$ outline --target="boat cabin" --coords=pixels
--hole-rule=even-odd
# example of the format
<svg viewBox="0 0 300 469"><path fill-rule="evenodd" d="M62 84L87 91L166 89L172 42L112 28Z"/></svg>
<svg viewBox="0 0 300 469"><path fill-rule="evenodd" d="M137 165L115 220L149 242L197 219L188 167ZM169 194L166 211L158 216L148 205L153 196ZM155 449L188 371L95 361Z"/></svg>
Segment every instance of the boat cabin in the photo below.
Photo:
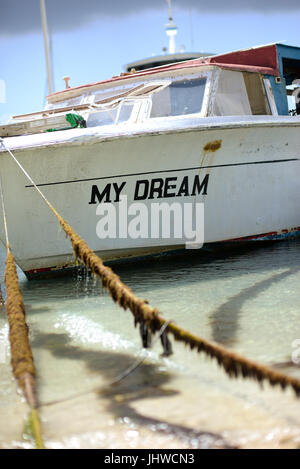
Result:
<svg viewBox="0 0 300 469"><path fill-rule="evenodd" d="M173 119L195 117L273 115L271 116L289 115L288 97L294 99L292 114L300 114L300 48L277 44L191 60L136 72L122 74L109 80L63 90L47 97L47 104L43 111L26 115L14 116L7 126L0 126L0 136L6 136L60 130L76 127L94 127L106 125L125 125L146 122L153 119Z"/></svg>

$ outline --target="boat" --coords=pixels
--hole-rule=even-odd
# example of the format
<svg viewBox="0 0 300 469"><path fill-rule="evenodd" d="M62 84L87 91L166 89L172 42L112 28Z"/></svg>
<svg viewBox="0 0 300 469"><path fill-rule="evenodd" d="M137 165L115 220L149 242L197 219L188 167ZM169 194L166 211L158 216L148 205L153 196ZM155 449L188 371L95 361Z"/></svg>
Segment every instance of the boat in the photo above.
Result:
<svg viewBox="0 0 300 469"><path fill-rule="evenodd" d="M174 251L186 247L185 239L173 236L129 236L121 230L122 219L114 219L117 236L99 236L99 223L106 209L106 224L126 198L127 208L136 203L150 210L154 204L175 204L183 209L187 204L204 206L203 244L278 239L300 235L300 125L299 104L291 114L288 107L288 96L299 96L300 48L281 44L272 44L228 53L194 59L138 71L133 70L107 80L66 89L49 95L44 110L30 114L13 116L7 124L0 126L1 145L0 164L11 248L18 264L28 278L65 272L75 265L72 249L57 225L56 220L26 176L8 153L9 149L56 209L103 260L108 261ZM1 241L5 244L5 234L1 228Z"/></svg>

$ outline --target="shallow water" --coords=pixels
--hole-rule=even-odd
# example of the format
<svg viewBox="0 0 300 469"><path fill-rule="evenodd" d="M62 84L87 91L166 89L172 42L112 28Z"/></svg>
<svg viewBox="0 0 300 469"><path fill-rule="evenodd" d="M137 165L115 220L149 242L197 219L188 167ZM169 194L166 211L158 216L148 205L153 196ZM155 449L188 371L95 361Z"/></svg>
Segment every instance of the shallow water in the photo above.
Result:
<svg viewBox="0 0 300 469"><path fill-rule="evenodd" d="M263 391L256 383L242 380L230 380L216 364L179 344L173 344L174 356L161 358L161 347L158 341L151 350L143 350L130 312L125 312L113 304L109 296L101 290L100 283L81 272L65 279L28 281L20 274L37 371L43 429L46 446L50 448L208 448L228 447L254 448L295 448L300 446L300 403L290 391L282 392L265 384ZM215 252L195 252L174 258L162 257L146 262L119 265L113 268L138 296L146 298L170 319L196 334L221 343L248 357L300 378L300 366L292 363L293 342L300 338L300 240L294 240ZM0 373L0 448L32 447L21 435L27 412L26 404L17 393L9 362L8 329L5 315L0 313ZM114 379L136 362L139 356L146 360L132 373L118 384L112 385ZM2 251L1 270L3 281L4 255Z"/></svg>

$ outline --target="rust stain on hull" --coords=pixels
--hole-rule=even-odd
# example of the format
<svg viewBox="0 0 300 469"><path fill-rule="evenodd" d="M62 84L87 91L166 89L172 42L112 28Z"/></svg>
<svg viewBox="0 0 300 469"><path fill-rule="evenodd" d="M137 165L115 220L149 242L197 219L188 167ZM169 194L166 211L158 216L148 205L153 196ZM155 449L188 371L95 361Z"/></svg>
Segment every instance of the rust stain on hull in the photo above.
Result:
<svg viewBox="0 0 300 469"><path fill-rule="evenodd" d="M204 146L203 150L206 152L215 152L221 148L222 144L222 140L215 140L210 142L209 142Z"/></svg>

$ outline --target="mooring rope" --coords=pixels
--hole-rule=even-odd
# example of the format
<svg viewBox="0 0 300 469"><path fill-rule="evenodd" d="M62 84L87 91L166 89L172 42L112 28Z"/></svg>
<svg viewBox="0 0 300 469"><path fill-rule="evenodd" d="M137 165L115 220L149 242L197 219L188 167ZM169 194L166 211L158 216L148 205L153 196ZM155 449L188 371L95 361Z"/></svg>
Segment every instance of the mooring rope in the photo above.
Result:
<svg viewBox="0 0 300 469"><path fill-rule="evenodd" d="M9 336L11 355L11 362L13 373L18 384L22 391L31 410L29 417L29 424L35 443L37 449L43 449L40 420L38 410L38 402L36 388L36 374L32 352L29 339L29 330L26 322L24 302L21 290L19 284L15 261L10 249L7 226L7 222L2 185L1 175L0 177L0 187L2 208L5 231L7 253L5 275L6 297L6 310L9 326Z"/></svg>
<svg viewBox="0 0 300 469"><path fill-rule="evenodd" d="M166 334L171 334L175 340L181 342L200 353L202 352L211 358L215 359L219 365L223 368L230 378L235 378L240 377L253 379L260 383L266 380L273 386L279 385L283 390L287 387L291 387L298 398L300 395L300 380L291 376L278 372L267 366L259 364L252 360L246 358L218 344L190 333L172 322L165 320L157 309L150 306L147 300L138 298L128 286L122 282L120 278L109 267L104 265L102 259L95 254L86 243L59 214L37 186L30 176L12 153L6 146L2 140L3 145L35 188L40 194L59 221L65 233L71 242L76 260L80 260L91 272L101 278L103 288L107 289L114 302L125 310L129 309L133 315L135 327L138 324L147 327L152 334L157 333L165 324L164 339L164 343L167 343L168 353L170 345Z"/></svg>

